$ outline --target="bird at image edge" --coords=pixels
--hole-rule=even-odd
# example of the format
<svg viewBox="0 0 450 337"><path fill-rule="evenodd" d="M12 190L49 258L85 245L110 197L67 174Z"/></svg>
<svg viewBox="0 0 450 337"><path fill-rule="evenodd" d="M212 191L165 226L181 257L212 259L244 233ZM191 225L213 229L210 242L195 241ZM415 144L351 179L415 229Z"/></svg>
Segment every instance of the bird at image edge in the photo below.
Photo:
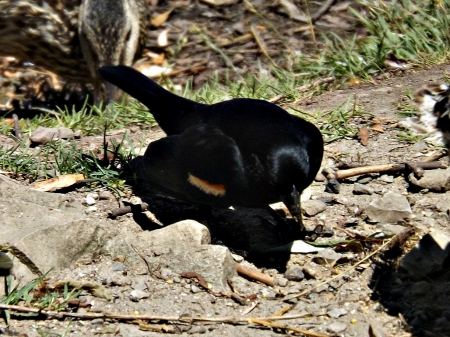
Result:
<svg viewBox="0 0 450 337"><path fill-rule="evenodd" d="M173 94L131 67L121 66L112 66L99 68L100 75L107 81L115 85L147 106L155 119L167 136L150 144L143 156L139 156L132 160L131 166L140 185L146 185L169 196L188 202L222 208L232 206L255 207L265 207L272 203L282 201L299 221L297 237L304 229L301 218L300 193L311 184L320 167L323 155L323 140L320 131L312 124L305 120L290 114L274 104L261 100L239 98L210 105L195 102Z"/></svg>

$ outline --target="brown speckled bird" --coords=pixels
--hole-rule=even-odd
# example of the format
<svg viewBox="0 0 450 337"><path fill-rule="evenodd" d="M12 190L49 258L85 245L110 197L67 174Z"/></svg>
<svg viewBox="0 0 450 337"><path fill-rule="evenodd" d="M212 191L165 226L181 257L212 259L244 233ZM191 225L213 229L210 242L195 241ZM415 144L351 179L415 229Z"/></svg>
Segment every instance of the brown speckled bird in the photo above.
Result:
<svg viewBox="0 0 450 337"><path fill-rule="evenodd" d="M99 67L106 65L131 65L135 58L140 55L145 35L149 15L145 0L0 0L0 54L4 56L13 56L23 61L30 61L60 76L69 81L84 84L88 83L93 85L96 104L102 100L108 102L113 99L116 93L114 88L101 79L97 71Z"/></svg>
<svg viewBox="0 0 450 337"><path fill-rule="evenodd" d="M425 127L425 130L431 139L437 141L442 141L450 153L450 88L448 84L428 84L417 91L414 97L415 102L418 104L420 111L420 120Z"/></svg>

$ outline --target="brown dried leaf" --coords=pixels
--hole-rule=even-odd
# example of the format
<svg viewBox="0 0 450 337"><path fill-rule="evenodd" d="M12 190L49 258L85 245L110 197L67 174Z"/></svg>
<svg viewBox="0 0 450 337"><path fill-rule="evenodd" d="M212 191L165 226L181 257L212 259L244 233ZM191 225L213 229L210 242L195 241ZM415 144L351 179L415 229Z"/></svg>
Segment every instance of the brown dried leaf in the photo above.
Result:
<svg viewBox="0 0 450 337"><path fill-rule="evenodd" d="M365 127L364 127L360 129L359 135L360 141L362 145L367 146L370 134L368 129Z"/></svg>
<svg viewBox="0 0 450 337"><path fill-rule="evenodd" d="M170 15L174 8L172 8L167 11L163 13L156 16L155 18L151 19L151 25L154 27L158 27L160 26L167 21Z"/></svg>
<svg viewBox="0 0 450 337"><path fill-rule="evenodd" d="M381 125L379 124L373 124L372 126L372 130L378 132L383 133L385 132Z"/></svg>
<svg viewBox="0 0 450 337"><path fill-rule="evenodd" d="M66 174L68 175L63 175L43 181L34 183L34 188L39 191L43 191L45 192L52 191L63 188L72 186L77 183L77 181L85 179L85 176L82 174Z"/></svg>

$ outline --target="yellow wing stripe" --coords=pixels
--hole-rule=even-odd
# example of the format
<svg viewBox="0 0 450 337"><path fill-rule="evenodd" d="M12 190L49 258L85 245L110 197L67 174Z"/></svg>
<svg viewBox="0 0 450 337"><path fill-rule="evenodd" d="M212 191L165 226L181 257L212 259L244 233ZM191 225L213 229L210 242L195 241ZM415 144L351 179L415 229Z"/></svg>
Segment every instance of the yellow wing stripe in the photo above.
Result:
<svg viewBox="0 0 450 337"><path fill-rule="evenodd" d="M212 184L205 180L199 178L189 173L188 179L189 183L198 188L204 192L215 196L224 196L226 192L225 187L225 185L221 184Z"/></svg>

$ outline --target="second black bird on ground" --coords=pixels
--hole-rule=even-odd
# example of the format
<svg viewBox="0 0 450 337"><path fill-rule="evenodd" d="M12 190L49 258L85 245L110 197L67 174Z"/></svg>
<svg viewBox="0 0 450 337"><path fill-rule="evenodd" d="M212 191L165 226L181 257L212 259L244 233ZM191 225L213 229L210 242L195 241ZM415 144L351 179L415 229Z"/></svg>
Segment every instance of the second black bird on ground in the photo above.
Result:
<svg viewBox="0 0 450 337"><path fill-rule="evenodd" d="M320 167L323 155L323 140L320 131L312 124L303 119L292 115L276 105L262 100L250 99L235 99L210 105L198 103L178 96L166 90L133 68L122 66L100 68L99 72L103 78L134 97L147 106L160 126L167 136L150 144L144 155L133 159L131 164L138 181L164 194L187 202L208 205L215 207L242 206L247 207L265 207L272 203L282 201L299 221L298 233L304 229L301 218L300 201L299 194L311 184Z"/></svg>

